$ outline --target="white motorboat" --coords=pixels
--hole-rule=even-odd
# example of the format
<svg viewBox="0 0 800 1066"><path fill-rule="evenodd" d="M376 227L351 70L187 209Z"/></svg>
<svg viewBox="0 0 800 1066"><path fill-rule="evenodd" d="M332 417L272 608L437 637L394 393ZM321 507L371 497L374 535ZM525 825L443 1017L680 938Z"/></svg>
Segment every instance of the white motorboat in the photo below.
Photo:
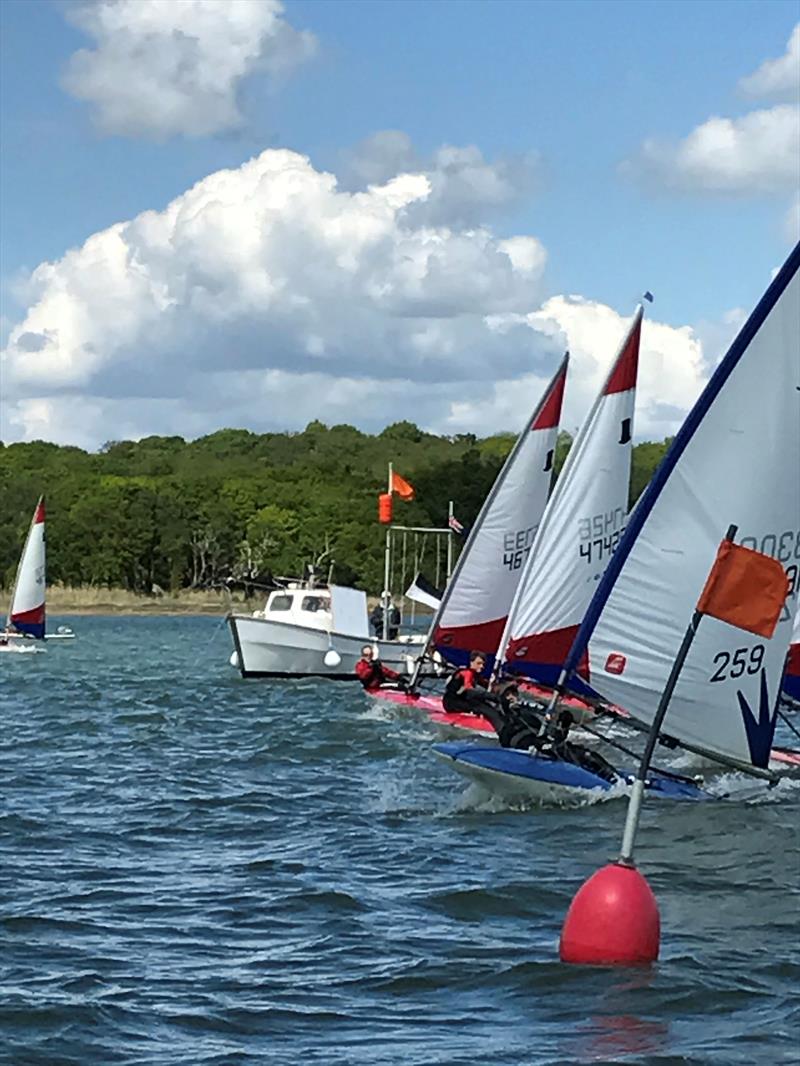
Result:
<svg viewBox="0 0 800 1066"><path fill-rule="evenodd" d="M355 680L355 667L365 643L371 643L382 663L397 671L410 674L424 645L424 635L410 635L394 640L380 640L370 637L366 595L363 591L336 585L323 587L297 582L271 592L263 609L250 615L230 613L228 620L235 648L230 661L246 678L261 677L286 678L323 677L334 680Z"/></svg>

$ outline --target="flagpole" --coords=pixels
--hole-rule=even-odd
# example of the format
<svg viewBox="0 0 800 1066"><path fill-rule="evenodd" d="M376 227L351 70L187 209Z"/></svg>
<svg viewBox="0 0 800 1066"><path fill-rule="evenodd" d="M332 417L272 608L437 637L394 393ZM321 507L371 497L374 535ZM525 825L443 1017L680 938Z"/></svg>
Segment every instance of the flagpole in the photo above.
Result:
<svg viewBox="0 0 800 1066"><path fill-rule="evenodd" d="M452 573L453 551L453 530L451 521L454 516L454 505L451 499L448 504L448 530L447 553L447 581L449 582Z"/></svg>
<svg viewBox="0 0 800 1066"><path fill-rule="evenodd" d="M651 726L646 744L632 789L627 812L619 860L620 865L634 866L633 853L635 839L639 823L647 776L653 754L667 710L686 658L691 647L703 614L700 610L695 609L670 672ZM732 525L728 529L724 539L729 542L733 542L738 526Z"/></svg>
<svg viewBox="0 0 800 1066"><path fill-rule="evenodd" d="M391 523L386 527L384 574L384 584L381 597L383 607L382 618L382 636L384 641L388 640L390 597L389 588L391 568ZM387 491L391 498L393 487L393 464L389 461Z"/></svg>

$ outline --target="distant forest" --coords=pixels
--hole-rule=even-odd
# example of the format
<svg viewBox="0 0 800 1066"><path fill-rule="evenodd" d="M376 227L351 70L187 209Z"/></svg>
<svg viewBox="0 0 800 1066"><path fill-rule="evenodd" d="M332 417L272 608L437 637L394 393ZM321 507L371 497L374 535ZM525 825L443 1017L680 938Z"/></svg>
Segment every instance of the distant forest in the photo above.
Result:
<svg viewBox="0 0 800 1066"><path fill-rule="evenodd" d="M382 584L384 535L377 519L377 495L386 489L387 462L416 487L416 500L406 504L395 498L395 520L409 525L445 526L448 500L453 499L458 520L471 525L515 438L505 434L479 439L470 434L437 437L404 420L389 426L376 436L363 433L351 426L310 423L303 432L258 434L238 429L225 429L188 443L180 437L152 436L136 442L109 442L96 453L40 441L0 446L0 581L10 587L36 500L43 492L47 499L48 582L74 586L109 585L140 593L216 586L229 579L267 582L272 575L301 575L305 565L319 559L321 573L334 561L333 580L378 593ZM634 447L631 503L637 498L667 448L668 441ZM560 434L556 462L558 471L572 441L568 434Z"/></svg>

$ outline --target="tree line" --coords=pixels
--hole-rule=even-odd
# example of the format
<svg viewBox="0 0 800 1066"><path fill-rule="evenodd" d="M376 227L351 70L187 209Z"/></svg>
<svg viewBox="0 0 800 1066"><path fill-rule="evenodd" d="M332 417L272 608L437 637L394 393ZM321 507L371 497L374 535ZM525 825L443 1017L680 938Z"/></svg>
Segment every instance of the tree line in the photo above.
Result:
<svg viewBox="0 0 800 1066"><path fill-rule="evenodd" d="M48 581L71 586L110 585L138 593L212 587L227 581L268 583L274 575L300 575L307 564L317 562L325 572L332 561L334 580L376 593L382 585L384 534L377 520L377 495L386 489L388 462L415 486L416 497L411 503L395 502L395 519L407 525L445 526L450 498L460 522L471 525L515 438L509 433L479 439L470 433L447 437L426 432L403 420L372 436L351 426L310 423L303 432L257 434L243 429L224 429L190 442L176 436L109 442L95 453L41 441L0 445L0 581L10 587L36 500L43 493L47 499ZM634 447L631 502L637 498L669 443L643 443ZM555 466L559 470L571 442L570 434L560 433Z"/></svg>

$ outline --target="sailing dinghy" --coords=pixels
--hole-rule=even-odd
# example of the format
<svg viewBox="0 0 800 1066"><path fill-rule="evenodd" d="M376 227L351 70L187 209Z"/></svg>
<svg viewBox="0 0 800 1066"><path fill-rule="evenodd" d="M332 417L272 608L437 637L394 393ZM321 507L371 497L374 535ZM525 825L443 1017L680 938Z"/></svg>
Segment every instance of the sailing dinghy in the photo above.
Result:
<svg viewBox="0 0 800 1066"><path fill-rule="evenodd" d="M466 665L471 651L480 651L493 661L531 544L536 534L551 489L555 450L569 358L566 354L503 465L473 525L450 580L436 610L422 654L416 666L410 689L415 689L423 662L435 653L456 666ZM443 710L440 696L377 690L369 695L382 700L425 709L436 723L457 729L469 726L494 736L494 730L487 720L473 715L449 715Z"/></svg>
<svg viewBox="0 0 800 1066"><path fill-rule="evenodd" d="M742 544L779 559L790 577L800 555L800 479L796 477L800 440L800 249L797 245L719 364L635 508L565 658L559 684L571 686L577 673L590 693L626 708L644 727L652 725L659 702L724 531L734 521ZM781 685L794 618L788 602L771 638L757 637L709 616L697 632L674 690L662 739L728 767L773 780L780 776L769 769ZM439 744L437 752L459 771L479 780L489 771L516 788L530 780L532 794L607 791L607 782L568 782L566 764L543 767L538 754L506 752L518 765L497 765L497 749L472 746L462 752Z"/></svg>
<svg viewBox="0 0 800 1066"><path fill-rule="evenodd" d="M504 671L524 678L525 697L547 704L552 696L552 686L601 574L623 531L628 508L633 422L643 309L640 304L620 345L602 387L571 448L556 485L543 512L510 600L506 617L497 637L495 675L501 662ZM587 704L574 695L559 701L559 709L567 710L579 722L592 713ZM483 733L494 732L486 719L475 716L473 730ZM466 721L459 728L468 731L471 723Z"/></svg>
<svg viewBox="0 0 800 1066"><path fill-rule="evenodd" d="M0 652L31 653L45 650L37 643L46 639L75 637L71 631L46 634L46 566L45 509L44 496L37 503L18 567L10 603L5 630L0 635Z"/></svg>

